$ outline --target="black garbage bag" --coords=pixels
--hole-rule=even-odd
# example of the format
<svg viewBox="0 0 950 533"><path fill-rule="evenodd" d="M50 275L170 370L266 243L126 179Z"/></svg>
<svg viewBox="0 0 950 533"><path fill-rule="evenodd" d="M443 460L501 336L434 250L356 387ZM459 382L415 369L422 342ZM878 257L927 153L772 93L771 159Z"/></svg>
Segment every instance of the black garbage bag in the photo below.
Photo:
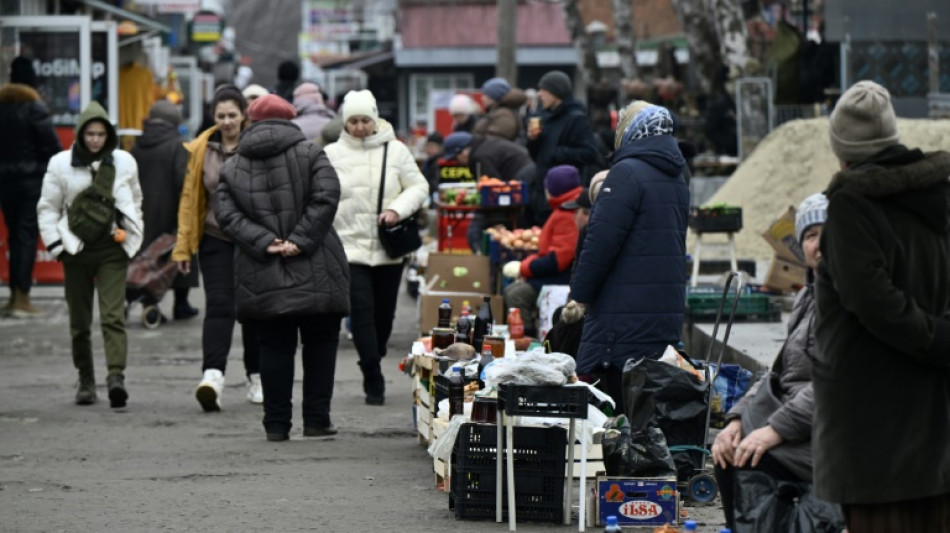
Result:
<svg viewBox="0 0 950 533"><path fill-rule="evenodd" d="M672 476L676 471L662 431L655 425L634 433L625 416L621 415L609 421L607 425L608 430L604 435L602 447L606 472L608 476L663 477Z"/></svg>
<svg viewBox="0 0 950 533"><path fill-rule="evenodd" d="M757 533L765 531L779 533L839 533L846 525L843 514L839 505L819 499L815 496L812 483L778 480L763 471L739 469L735 474L735 533Z"/></svg>
<svg viewBox="0 0 950 533"><path fill-rule="evenodd" d="M629 360L624 369L623 379L624 407L634 432L652 425L659 427L665 436L668 446L692 446L696 449L672 454L677 467L678 480L686 480L702 468L704 459L709 382L701 379L692 373L665 362L644 358L639 360ZM705 367L695 367L700 371L705 373Z"/></svg>

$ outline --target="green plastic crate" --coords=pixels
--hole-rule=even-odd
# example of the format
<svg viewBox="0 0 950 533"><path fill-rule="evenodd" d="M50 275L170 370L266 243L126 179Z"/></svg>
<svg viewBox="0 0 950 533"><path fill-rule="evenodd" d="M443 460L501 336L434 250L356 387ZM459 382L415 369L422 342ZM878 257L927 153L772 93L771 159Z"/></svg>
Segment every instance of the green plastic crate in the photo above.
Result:
<svg viewBox="0 0 950 533"><path fill-rule="evenodd" d="M780 307L773 302L770 296L757 293L740 294L735 313L736 320L744 320L775 321L780 320ZM720 291L714 294L706 293L693 293L687 295L687 312L690 318L697 320L715 320L722 295ZM734 295L730 293L726 299L726 303L723 309L723 321L727 320L731 311Z"/></svg>

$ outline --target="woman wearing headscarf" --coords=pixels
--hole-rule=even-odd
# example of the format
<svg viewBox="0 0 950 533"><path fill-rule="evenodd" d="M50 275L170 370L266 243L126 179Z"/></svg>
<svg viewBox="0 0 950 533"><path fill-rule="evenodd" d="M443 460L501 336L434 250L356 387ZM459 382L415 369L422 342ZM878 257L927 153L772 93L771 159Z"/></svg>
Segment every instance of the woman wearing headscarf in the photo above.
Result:
<svg viewBox="0 0 950 533"><path fill-rule="evenodd" d="M124 312L126 279L129 260L137 253L143 241L142 195L138 179L136 162L128 152L118 149L118 137L105 109L94 101L80 114L73 147L50 158L37 209L41 235L48 251L63 263L65 295L69 313L73 361L80 377L75 398L77 404L88 405L97 401L91 334L94 292L98 290L99 312L108 372L107 389L111 407L125 407L128 397L124 379L128 347ZM81 193L94 185L109 188L114 199L115 216L96 237L90 237L88 231L81 231L87 238L82 238L73 232L79 231L68 209Z"/></svg>
<svg viewBox="0 0 950 533"><path fill-rule="evenodd" d="M386 345L390 337L403 266L403 257L389 257L380 242L379 226L391 226L411 216L421 208L428 194L429 187L408 147L397 139L391 125L379 117L375 98L369 90L351 91L345 96L342 107L344 129L338 141L327 146L325 150L340 179L341 198L334 226L342 239L351 273L350 297L352 332L359 356L366 402L370 405L383 405L385 400L385 381L379 359L386 355ZM385 186L381 194L379 186L385 174ZM378 199L382 194L382 207L378 211Z"/></svg>
<svg viewBox="0 0 950 533"><path fill-rule="evenodd" d="M667 346L679 343L683 321L686 293L685 243L689 205L689 190L683 175L685 163L674 137L674 119L667 109L636 100L625 109L618 125L615 152L610 170L593 205L585 239L571 286L571 294L579 311L586 314L582 338L577 357L578 373L603 378L608 392L622 413L623 399L621 379L627 359L658 358Z"/></svg>

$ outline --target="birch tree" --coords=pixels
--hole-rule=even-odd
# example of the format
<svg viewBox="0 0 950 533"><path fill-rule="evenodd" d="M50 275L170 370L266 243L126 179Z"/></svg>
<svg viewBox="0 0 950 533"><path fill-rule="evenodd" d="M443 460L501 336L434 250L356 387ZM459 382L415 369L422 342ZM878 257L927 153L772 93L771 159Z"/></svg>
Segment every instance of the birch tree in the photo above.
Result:
<svg viewBox="0 0 950 533"><path fill-rule="evenodd" d="M617 51L619 56L621 77L628 80L633 80L639 78L638 67L636 57L635 35L633 30L631 0L612 0L614 19L614 38Z"/></svg>
<svg viewBox="0 0 950 533"><path fill-rule="evenodd" d="M581 78L588 87L602 79L601 71L597 61L596 52L593 41L587 32L580 12L578 0L564 0L562 4L566 25L579 59L578 70Z"/></svg>

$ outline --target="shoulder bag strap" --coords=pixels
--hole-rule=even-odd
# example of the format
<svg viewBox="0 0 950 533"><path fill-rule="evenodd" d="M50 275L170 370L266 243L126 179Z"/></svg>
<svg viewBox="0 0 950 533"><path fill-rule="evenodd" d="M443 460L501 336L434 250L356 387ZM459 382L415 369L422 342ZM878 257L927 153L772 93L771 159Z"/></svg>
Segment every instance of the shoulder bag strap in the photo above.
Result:
<svg viewBox="0 0 950 533"><path fill-rule="evenodd" d="M388 142L384 144L384 149L382 163L381 178L378 199L377 211L377 215L381 214L384 190L386 174L386 168L388 149Z"/></svg>

